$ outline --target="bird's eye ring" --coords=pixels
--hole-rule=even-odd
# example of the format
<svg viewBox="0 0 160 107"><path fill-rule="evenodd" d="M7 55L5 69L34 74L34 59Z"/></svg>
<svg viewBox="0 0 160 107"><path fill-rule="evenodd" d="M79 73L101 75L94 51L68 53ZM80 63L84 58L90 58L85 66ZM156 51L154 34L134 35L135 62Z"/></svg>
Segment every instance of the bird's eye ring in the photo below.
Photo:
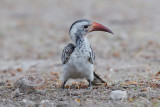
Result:
<svg viewBox="0 0 160 107"><path fill-rule="evenodd" d="M85 25L84 28L88 28L88 25Z"/></svg>

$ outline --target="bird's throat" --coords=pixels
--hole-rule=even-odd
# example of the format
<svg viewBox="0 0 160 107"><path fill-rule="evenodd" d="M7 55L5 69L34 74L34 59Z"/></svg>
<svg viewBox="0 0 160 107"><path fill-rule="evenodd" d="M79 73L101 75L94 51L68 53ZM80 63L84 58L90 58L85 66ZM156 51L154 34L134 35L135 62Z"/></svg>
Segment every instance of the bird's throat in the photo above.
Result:
<svg viewBox="0 0 160 107"><path fill-rule="evenodd" d="M89 45L87 38L88 37L77 36L76 41L76 46Z"/></svg>
<svg viewBox="0 0 160 107"><path fill-rule="evenodd" d="M83 42L84 40L85 39L81 36L77 36L76 40L76 44L80 42Z"/></svg>

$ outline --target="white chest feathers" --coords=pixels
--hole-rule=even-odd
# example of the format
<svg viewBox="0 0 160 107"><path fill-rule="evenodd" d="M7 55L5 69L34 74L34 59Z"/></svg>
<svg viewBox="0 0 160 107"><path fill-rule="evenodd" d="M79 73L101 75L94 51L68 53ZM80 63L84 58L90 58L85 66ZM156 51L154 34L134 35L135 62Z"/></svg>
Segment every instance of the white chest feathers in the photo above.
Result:
<svg viewBox="0 0 160 107"><path fill-rule="evenodd" d="M64 79L62 80L66 80L70 78L76 79L80 79L84 78L88 79L93 80L94 76L93 78L94 65L88 61L89 56L90 58L90 53L91 49L89 47L83 48L79 47L76 49L75 47L75 49L71 55L70 58L66 64L64 65L63 70L63 75Z"/></svg>

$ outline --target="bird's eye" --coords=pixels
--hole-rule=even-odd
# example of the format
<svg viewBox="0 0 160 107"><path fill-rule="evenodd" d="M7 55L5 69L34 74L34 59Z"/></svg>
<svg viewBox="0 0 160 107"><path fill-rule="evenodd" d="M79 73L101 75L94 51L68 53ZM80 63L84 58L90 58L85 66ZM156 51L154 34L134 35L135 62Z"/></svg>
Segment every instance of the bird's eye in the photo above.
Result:
<svg viewBox="0 0 160 107"><path fill-rule="evenodd" d="M84 28L88 28L88 25L85 25Z"/></svg>

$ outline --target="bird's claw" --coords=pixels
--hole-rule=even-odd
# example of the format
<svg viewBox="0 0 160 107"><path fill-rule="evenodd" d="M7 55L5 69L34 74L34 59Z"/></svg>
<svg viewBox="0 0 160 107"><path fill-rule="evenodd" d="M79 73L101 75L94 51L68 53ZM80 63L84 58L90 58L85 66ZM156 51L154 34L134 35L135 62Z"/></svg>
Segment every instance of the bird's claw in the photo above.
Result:
<svg viewBox="0 0 160 107"><path fill-rule="evenodd" d="M88 87L87 90L92 90L93 88L92 87Z"/></svg>
<svg viewBox="0 0 160 107"><path fill-rule="evenodd" d="M60 88L60 91L64 91L64 88Z"/></svg>

